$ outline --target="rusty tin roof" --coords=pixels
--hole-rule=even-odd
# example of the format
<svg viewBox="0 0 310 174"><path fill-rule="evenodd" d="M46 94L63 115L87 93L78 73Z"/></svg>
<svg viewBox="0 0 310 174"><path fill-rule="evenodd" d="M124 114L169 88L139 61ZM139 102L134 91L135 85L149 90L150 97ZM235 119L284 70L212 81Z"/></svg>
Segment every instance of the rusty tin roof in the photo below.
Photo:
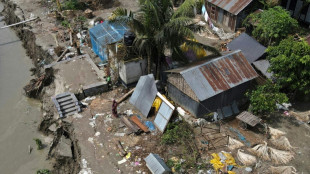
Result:
<svg viewBox="0 0 310 174"><path fill-rule="evenodd" d="M209 2L229 12L235 15L238 15L239 11L240 12L252 2L252 0L206 0Z"/></svg>
<svg viewBox="0 0 310 174"><path fill-rule="evenodd" d="M257 77L258 75L242 53L240 49L231 53L201 64L194 67L189 68L180 72L180 73L191 88L200 101L205 100L222 92L246 82L251 80Z"/></svg>

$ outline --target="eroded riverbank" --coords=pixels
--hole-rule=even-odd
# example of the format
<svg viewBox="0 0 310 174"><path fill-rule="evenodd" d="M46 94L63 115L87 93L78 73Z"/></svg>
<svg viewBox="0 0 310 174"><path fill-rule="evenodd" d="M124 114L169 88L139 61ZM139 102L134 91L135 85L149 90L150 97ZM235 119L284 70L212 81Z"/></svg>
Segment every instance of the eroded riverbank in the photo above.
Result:
<svg viewBox="0 0 310 174"><path fill-rule="evenodd" d="M41 104L38 100L29 99L22 94L24 85L31 79L31 72L28 70L33 67L31 59L26 55L26 51L23 47L21 41L10 28L0 30L0 99L0 129L1 133L0 138L0 157L1 161L0 165L1 173L12 173L17 174L30 173L34 173L39 169L53 167L50 163L52 161L45 161L47 153L47 149L38 151L35 143L34 138L40 138L44 143L44 137L37 130L37 125L41 119ZM33 148L32 152L29 155L29 145ZM0 4L0 12L3 8L3 4ZM0 22L0 27L4 26L4 22Z"/></svg>
<svg viewBox="0 0 310 174"><path fill-rule="evenodd" d="M0 126L4 133L2 137L10 137L13 139L8 139L0 138L0 142L6 142L1 147L1 152L6 151L1 155L4 160L11 155L12 159L5 160L6 162L2 163L0 168L4 169L5 173L18 173L19 171L23 173L35 173L36 170L44 168L53 168L53 173L78 173L80 169L79 147L74 135L70 135L73 131L69 123L64 123L60 121L56 122L52 108L50 96L54 94L54 86L52 85L44 88L39 98L43 105L37 100L29 99L22 95L22 88L31 78L29 69L35 65L35 77L44 72L43 65L51 62L54 60L45 47L47 45L41 45L37 43L36 36L27 24L23 24L13 28L15 33L9 29L2 30L1 42L0 54L0 58L13 57L12 59L6 59L10 65L6 65L1 61L1 71L7 77L1 78L1 91L8 100L13 97L7 92L2 90L6 89L14 94L14 87L17 87L18 93L17 100L11 101L19 104L11 109L13 114L8 114L7 106L10 102L3 100L4 104L2 106L7 108L2 110L0 115L13 115L16 117L1 117L1 122L8 126ZM48 139L51 141L43 142L46 146L46 151L32 152L33 154L40 153L40 158L35 158L33 162L28 158L24 159L19 156L24 153L28 156L28 144L35 143L32 139L39 135L37 131L39 125L39 130L46 136L40 135L42 140ZM7 24L17 23L23 20L23 11L19 8L16 12L17 6L10 1L2 0L4 7L3 15ZM59 138L64 135L68 140L71 156L64 157L53 149L58 146ZM30 101L35 104L28 106L24 109L20 106L24 101ZM25 126L31 126L31 137L25 135L27 132ZM23 75L18 79L12 80L17 73L17 71ZM10 31L16 37L11 37L3 31ZM13 136L13 132L19 132L22 136ZM12 151L7 150L8 146L16 148ZM19 47L23 50L23 55L19 55ZM55 129L49 129L54 122ZM16 143L15 139L22 141L22 143ZM19 59L22 57L26 63ZM10 38L8 41L2 38ZM48 157L49 161L44 160ZM28 116L23 118L24 114ZM27 165L30 169L27 171ZM53 162L53 165L48 163ZM50 164L45 166L45 163ZM7 124L11 122L13 124ZM8 83L8 81L13 83ZM38 109L33 109L33 107ZM16 154L15 156L11 154Z"/></svg>

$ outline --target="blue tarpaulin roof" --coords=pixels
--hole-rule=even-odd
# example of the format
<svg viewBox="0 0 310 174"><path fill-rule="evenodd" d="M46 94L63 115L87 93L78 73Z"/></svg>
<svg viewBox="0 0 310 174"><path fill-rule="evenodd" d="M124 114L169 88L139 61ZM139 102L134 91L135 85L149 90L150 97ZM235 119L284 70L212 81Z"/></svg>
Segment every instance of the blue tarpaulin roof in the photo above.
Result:
<svg viewBox="0 0 310 174"><path fill-rule="evenodd" d="M114 22L114 23L107 21L104 22L95 26L89 30L92 46L93 51L99 56L102 61L107 61L106 45L115 43L123 39L124 34L128 29L127 25L124 23Z"/></svg>
<svg viewBox="0 0 310 174"><path fill-rule="evenodd" d="M114 22L114 23L107 21L104 22L95 26L89 30L90 34L91 35L98 40L100 44L105 45L117 42L123 39L124 34L128 29L127 25L123 23L118 23Z"/></svg>

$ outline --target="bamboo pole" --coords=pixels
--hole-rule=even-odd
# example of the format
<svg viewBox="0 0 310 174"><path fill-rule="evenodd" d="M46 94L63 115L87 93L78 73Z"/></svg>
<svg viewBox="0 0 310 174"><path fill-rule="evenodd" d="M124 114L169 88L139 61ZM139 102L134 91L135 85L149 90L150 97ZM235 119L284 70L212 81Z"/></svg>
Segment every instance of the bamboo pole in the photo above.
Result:
<svg viewBox="0 0 310 174"><path fill-rule="evenodd" d="M9 25L5 26L0 28L0 30L3 29L7 28L21 24L32 21L38 19L38 17L34 18L32 18L24 21Z"/></svg>

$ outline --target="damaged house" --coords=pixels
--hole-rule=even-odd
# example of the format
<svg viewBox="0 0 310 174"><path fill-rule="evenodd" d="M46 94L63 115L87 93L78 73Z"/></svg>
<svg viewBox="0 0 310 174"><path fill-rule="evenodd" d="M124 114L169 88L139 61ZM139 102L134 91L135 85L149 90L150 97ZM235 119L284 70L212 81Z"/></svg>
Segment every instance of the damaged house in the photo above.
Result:
<svg viewBox="0 0 310 174"><path fill-rule="evenodd" d="M216 23L228 28L233 31L234 31L241 26L243 19L245 19L246 15L245 10L249 5L252 1L253 0L206 0L206 4L205 4L210 18Z"/></svg>
<svg viewBox="0 0 310 174"><path fill-rule="evenodd" d="M124 23L106 21L95 26L89 30L92 46L93 51L99 56L102 62L106 62L108 67L108 72L106 72L106 75L111 77L113 83L119 80L125 85L130 85L136 83L139 79L139 77L146 74L147 61L143 58L136 56L128 56L130 51L131 45L128 45L128 42L126 42L125 37L126 33L129 33L129 27Z"/></svg>
<svg viewBox="0 0 310 174"><path fill-rule="evenodd" d="M228 54L211 60L197 63L191 66L174 69L166 71L168 78L167 82L168 96L196 117L201 117L212 112L217 112L220 118L228 117L239 112L237 105L237 102L242 99L252 80L259 76L247 60L240 50L238 50Z"/></svg>

